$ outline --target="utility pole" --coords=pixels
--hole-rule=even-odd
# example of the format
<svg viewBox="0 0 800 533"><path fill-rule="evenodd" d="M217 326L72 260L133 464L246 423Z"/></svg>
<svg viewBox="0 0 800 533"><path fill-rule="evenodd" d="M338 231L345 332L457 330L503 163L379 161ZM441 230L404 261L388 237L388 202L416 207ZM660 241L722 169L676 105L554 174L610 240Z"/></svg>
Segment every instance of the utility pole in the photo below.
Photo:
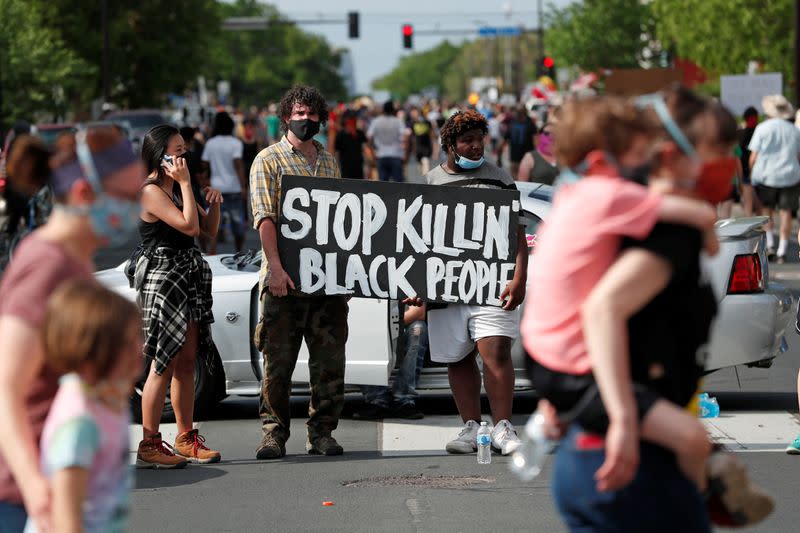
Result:
<svg viewBox="0 0 800 533"><path fill-rule="evenodd" d="M507 92L512 89L512 65L511 56L512 52L511 47L511 36L506 35L504 38L504 44L505 48L504 53L504 60L505 64L504 75L504 91ZM503 8L505 12L508 23L510 26L512 10L510 3L506 3Z"/></svg>
<svg viewBox="0 0 800 533"><path fill-rule="evenodd" d="M538 39L538 63L537 71L541 70L543 62L545 56L544 51L544 33L543 10L543 0L538 0L537 4L537 10L538 12L537 17L538 27L537 31Z"/></svg>
<svg viewBox="0 0 800 533"><path fill-rule="evenodd" d="M796 0L795 5L795 46L794 65L795 105L800 107L800 0Z"/></svg>
<svg viewBox="0 0 800 533"><path fill-rule="evenodd" d="M6 116L3 111L3 61L2 54L5 53L7 54L7 48L0 43L0 150L4 149L3 148L2 143Z"/></svg>
<svg viewBox="0 0 800 533"><path fill-rule="evenodd" d="M102 76L103 98L103 103L108 102L110 97L110 56L110 44L109 33L108 10L108 0L102 0L102 29L103 37L102 60Z"/></svg>

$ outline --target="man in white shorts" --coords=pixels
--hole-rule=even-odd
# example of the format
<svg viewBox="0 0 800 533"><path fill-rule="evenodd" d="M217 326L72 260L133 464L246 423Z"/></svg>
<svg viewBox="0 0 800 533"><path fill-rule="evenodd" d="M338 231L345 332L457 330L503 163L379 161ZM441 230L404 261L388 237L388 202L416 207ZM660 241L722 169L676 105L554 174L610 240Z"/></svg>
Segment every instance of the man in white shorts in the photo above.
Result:
<svg viewBox="0 0 800 533"><path fill-rule="evenodd" d="M513 279L500 294L503 307L453 304L437 309L435 304L428 304L429 339L431 358L434 362L447 363L450 386L460 415L465 424L458 436L447 444L446 449L449 453L471 453L477 451L476 438L481 419L480 393L481 377L475 356L476 348L483 361L484 384L490 405L493 424L492 447L504 455L512 452L519 444L519 439L510 421L513 400L514 370L511 358L511 346L519 333L520 311L518 307L524 299L528 256L524 227L520 226L518 233L516 267ZM476 111L468 110L453 115L441 129L442 151L447 153L447 161L431 170L426 176L427 184L516 189L514 182L509 174L483 158L484 138L488 130L486 119Z"/></svg>

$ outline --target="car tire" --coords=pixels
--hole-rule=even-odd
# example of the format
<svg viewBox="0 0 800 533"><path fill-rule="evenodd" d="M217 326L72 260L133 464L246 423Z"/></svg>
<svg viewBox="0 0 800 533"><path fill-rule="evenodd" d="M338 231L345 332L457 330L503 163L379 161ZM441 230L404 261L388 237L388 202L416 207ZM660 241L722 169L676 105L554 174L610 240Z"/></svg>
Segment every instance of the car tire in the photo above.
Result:
<svg viewBox="0 0 800 533"><path fill-rule="evenodd" d="M224 380L221 376L223 370L219 360L215 358L211 365L211 372L205 363L199 360L196 362L194 376L195 389L194 416L194 421L206 419L214 410L219 401L224 397ZM140 378L136 384L131 399L132 419L137 424L142 424L142 393L146 377L149 373L151 363L149 361ZM171 400L170 387L168 386L161 422L168 423L175 421L175 415ZM220 392L220 382L223 388Z"/></svg>

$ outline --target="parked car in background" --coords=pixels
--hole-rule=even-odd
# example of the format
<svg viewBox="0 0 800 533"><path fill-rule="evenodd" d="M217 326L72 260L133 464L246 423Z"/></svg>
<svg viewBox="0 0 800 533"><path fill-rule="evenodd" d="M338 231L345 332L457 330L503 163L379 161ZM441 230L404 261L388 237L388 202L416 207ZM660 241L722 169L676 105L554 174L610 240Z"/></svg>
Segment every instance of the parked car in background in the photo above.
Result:
<svg viewBox="0 0 800 533"><path fill-rule="evenodd" d="M136 110L129 110L117 111L109 113L104 117L104 120L115 122L124 122L128 124L130 128L130 138L137 150L140 150L144 135L153 127L157 125L172 122L164 116L160 110L154 109L140 109Z"/></svg>
<svg viewBox="0 0 800 533"><path fill-rule="evenodd" d="M790 293L782 286L769 280L763 226L767 217L720 221L716 227L720 242L720 254L703 262L719 300L720 312L712 334L707 363L708 372L741 364L756 367L769 367L775 357L786 350L784 334L791 316L792 300ZM214 323L212 333L220 355L209 368L198 363L195 375L196 409L200 417L225 395L258 395L262 376L263 359L252 341L260 310L258 298L258 274L262 256L261 251L252 251L233 255L206 256L213 274ZM394 367L400 335L399 305L393 301L353 297L350 303L345 384L386 384ZM535 237L551 206L553 187L530 183L518 183L531 256L531 268L536 268ZM417 386L417 390L449 390L446 365L433 363L427 358ZM134 300L135 296L124 274L124 265L97 273L97 278L104 284ZM516 390L529 389L531 385L525 369L526 355L518 339L512 347ZM305 390L309 381L308 354L304 344L293 377L294 388ZM133 399L134 415L140 415L140 385ZM168 402L164 417L169 417L171 407Z"/></svg>
<svg viewBox="0 0 800 533"><path fill-rule="evenodd" d="M53 145L58 137L60 135L64 133L72 133L76 131L76 125L73 123L55 123L51 124L37 124L32 126L31 133L40 138L48 145Z"/></svg>
<svg viewBox="0 0 800 533"><path fill-rule="evenodd" d="M711 332L711 339L706 348L706 371L710 373L723 368L739 365L766 368L771 366L775 357L785 352L788 348L784 335L792 315L793 301L791 294L784 286L769 279L769 265L766 254L766 240L763 228L768 217L750 217L746 218L719 220L715 226L720 245L720 252L714 257L702 256L703 268L717 297L719 312ZM517 182L522 194L523 209L533 198L550 203L555 189L546 185ZM531 258L531 268L536 268L535 249ZM535 215L543 214L542 220L546 220L546 212L538 208ZM528 234L535 234L536 230L529 223Z"/></svg>
<svg viewBox="0 0 800 533"><path fill-rule="evenodd" d="M129 122L125 120L98 120L96 121L90 121L81 124L81 127L88 129L99 127L110 127L117 128L122 134L126 138L131 141L137 152L140 152L141 145L137 143L133 136L133 129Z"/></svg>

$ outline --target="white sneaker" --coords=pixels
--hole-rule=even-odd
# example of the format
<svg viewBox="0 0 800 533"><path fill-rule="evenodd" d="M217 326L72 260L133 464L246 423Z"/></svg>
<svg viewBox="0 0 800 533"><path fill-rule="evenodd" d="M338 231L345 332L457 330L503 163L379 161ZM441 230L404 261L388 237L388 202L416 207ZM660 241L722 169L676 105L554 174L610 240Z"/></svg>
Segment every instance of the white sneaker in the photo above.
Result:
<svg viewBox="0 0 800 533"><path fill-rule="evenodd" d="M479 423L473 420L468 420L458 435L459 436L446 444L446 452L454 454L462 454L473 453L477 451L477 434L480 426Z"/></svg>
<svg viewBox="0 0 800 533"><path fill-rule="evenodd" d="M503 455L507 455L512 453L520 446L521 442L513 425L507 420L502 420L494 426L492 433L492 448Z"/></svg>

